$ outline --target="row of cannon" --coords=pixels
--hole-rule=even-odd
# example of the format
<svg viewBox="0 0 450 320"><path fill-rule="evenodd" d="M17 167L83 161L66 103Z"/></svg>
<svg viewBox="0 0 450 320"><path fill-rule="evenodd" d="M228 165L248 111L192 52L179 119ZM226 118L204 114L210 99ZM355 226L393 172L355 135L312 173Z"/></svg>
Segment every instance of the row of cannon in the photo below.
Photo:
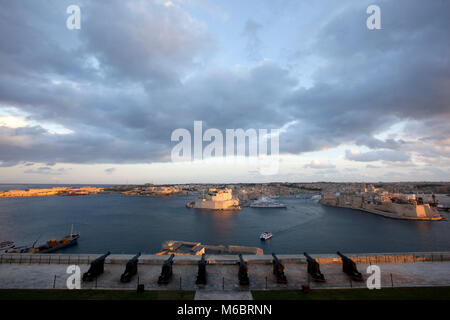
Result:
<svg viewBox="0 0 450 320"><path fill-rule="evenodd" d="M107 256L111 254L109 252L97 258L91 262L89 270L82 277L83 281L92 281L104 272L104 263ZM343 272L349 276L353 281L363 281L363 276L358 270L355 262L338 251L337 253L342 259ZM320 266L318 262L305 252L304 254L307 260L307 271L313 281L323 282L327 280L320 270ZM138 268L138 260L141 254L139 252L127 262L124 273L120 276L120 281L125 283L130 282L133 276L137 274ZM172 254L168 259L163 262L161 273L158 279L158 284L168 284L171 280L173 274L172 269L174 255ZM284 273L284 266L273 252L272 257L273 273L276 277L277 283L283 284L287 284L287 279ZM239 268L238 277L240 285L245 286L249 285L248 267L241 254L239 254ZM206 261L204 253L198 263L198 271L196 280L196 284L205 286L207 282Z"/></svg>

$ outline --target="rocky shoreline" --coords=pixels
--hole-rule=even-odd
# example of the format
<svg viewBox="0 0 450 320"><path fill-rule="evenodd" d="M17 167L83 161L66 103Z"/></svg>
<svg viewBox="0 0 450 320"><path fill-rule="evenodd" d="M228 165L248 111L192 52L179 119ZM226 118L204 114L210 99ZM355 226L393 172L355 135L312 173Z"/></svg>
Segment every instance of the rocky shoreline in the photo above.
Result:
<svg viewBox="0 0 450 320"><path fill-rule="evenodd" d="M31 197L57 196L76 196L96 194L104 192L104 188L92 187L53 187L55 188L37 189L15 190L0 192L0 198Z"/></svg>

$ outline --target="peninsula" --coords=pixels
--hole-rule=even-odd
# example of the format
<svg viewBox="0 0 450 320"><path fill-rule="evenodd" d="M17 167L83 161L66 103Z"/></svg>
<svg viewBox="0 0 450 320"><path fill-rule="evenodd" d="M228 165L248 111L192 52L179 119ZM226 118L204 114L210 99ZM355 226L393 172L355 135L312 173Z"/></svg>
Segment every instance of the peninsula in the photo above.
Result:
<svg viewBox="0 0 450 320"><path fill-rule="evenodd" d="M88 187L55 187L51 188L18 190L12 190L0 192L0 198L28 197L59 196L74 196L96 194L101 193L105 190L102 188L92 187L86 186Z"/></svg>
<svg viewBox="0 0 450 320"><path fill-rule="evenodd" d="M371 183L368 187L362 183L359 188L355 186L333 190L329 190L322 193L321 203L325 205L356 209L383 216L396 219L427 221L441 220L443 219L438 211L436 200L434 194L432 196L433 201L425 203L425 195L419 196L415 194L393 193L381 188L375 188Z"/></svg>

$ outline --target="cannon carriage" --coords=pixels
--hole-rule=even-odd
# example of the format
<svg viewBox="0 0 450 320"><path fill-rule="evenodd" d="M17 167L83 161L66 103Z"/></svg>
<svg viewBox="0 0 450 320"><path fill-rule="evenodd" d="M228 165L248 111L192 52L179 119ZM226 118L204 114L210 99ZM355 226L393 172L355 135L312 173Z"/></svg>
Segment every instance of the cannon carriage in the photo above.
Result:
<svg viewBox="0 0 450 320"><path fill-rule="evenodd" d="M123 283L130 282L132 277L137 274L138 268L138 258L140 257L141 253L138 253L131 259L127 262L126 267L124 272L121 276L120 281Z"/></svg>
<svg viewBox="0 0 450 320"><path fill-rule="evenodd" d="M201 260L199 260L198 265L198 272L196 282L197 285L206 285L207 281L206 265L205 254L202 254Z"/></svg>
<svg viewBox="0 0 450 320"><path fill-rule="evenodd" d="M239 270L238 274L239 284L243 286L247 286L249 285L248 268L247 264L243 259L241 254L239 254Z"/></svg>
<svg viewBox="0 0 450 320"><path fill-rule="evenodd" d="M172 269L174 254L173 254L163 263L162 268L161 274L158 279L158 284L168 284L170 281L172 277Z"/></svg>
<svg viewBox="0 0 450 320"><path fill-rule="evenodd" d="M338 251L337 254L341 257L342 261L343 268L343 272L347 274L352 280L357 281L363 281L363 277L361 273L357 270L357 267L355 262Z"/></svg>
<svg viewBox="0 0 450 320"><path fill-rule="evenodd" d="M104 266L105 260L108 255L110 255L110 254L109 250L107 253L97 258L93 261L91 262L89 270L83 274L82 280L84 281L88 281L88 282L92 281L104 272Z"/></svg>
<svg viewBox="0 0 450 320"><path fill-rule="evenodd" d="M279 260L275 254L276 253L272 253L273 259L272 263L273 265L273 273L276 277L277 283L283 284L287 284L287 279L284 273L284 267Z"/></svg>
<svg viewBox="0 0 450 320"><path fill-rule="evenodd" d="M308 273L314 281L321 282L325 282L325 278L323 274L321 272L319 263L305 252L304 253L304 254L307 259L307 269Z"/></svg>

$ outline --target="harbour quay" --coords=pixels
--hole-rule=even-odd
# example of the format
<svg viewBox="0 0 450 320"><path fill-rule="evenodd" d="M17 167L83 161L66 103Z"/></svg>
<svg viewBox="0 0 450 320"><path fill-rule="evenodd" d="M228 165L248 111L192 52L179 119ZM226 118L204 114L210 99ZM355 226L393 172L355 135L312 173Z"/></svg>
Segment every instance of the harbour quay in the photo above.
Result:
<svg viewBox="0 0 450 320"><path fill-rule="evenodd" d="M242 255L247 267L249 284L241 286L238 276L240 272L239 259L238 255L205 255L206 267L206 284L196 284L199 266L200 256L174 256L171 276L167 284L158 284L164 262L168 259L169 255L143 255L139 257L137 273L130 282L122 283L120 279L129 260L134 255L112 254L104 259L104 272L89 282L81 281L81 289L111 289L136 290L138 285L143 285L143 290L194 290L201 292L267 290L300 290L307 285L310 289L349 288L367 288L367 279L371 274L367 272L367 267L375 265L379 267L381 288L394 287L450 286L450 252L347 254L345 255L356 263L357 268L362 275L363 281L354 281L344 272L341 258L335 254L310 254L320 265L320 269L325 278L325 282L315 282L307 272L307 260L303 254L277 254L278 261L284 266L285 283L279 283L274 273L273 259L272 255ZM88 271L92 262L102 254L0 254L0 289L67 289L67 280L72 273L67 273L68 266L75 265L80 267L81 275Z"/></svg>

